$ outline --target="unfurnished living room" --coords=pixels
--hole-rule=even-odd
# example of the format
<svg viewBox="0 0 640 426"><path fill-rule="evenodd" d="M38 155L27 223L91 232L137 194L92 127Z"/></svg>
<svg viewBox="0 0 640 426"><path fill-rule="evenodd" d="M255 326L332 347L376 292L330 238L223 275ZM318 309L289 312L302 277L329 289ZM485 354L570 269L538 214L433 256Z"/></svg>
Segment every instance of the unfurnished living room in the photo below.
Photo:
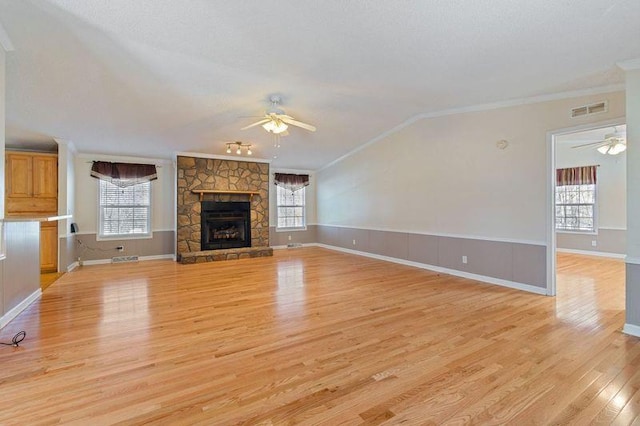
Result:
<svg viewBox="0 0 640 426"><path fill-rule="evenodd" d="M634 148L640 137L640 2L631 0L537 1L354 1L49 0L0 0L0 153L4 158L0 202L0 425L173 425L233 425L640 424L640 152Z"/></svg>

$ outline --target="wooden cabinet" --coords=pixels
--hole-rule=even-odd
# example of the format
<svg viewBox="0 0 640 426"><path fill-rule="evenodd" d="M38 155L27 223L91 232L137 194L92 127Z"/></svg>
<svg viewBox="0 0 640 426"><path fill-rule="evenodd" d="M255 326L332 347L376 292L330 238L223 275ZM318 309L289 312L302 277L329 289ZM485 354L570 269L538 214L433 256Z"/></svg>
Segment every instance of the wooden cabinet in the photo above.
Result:
<svg viewBox="0 0 640 426"><path fill-rule="evenodd" d="M5 156L5 208L7 217L56 215L58 208L58 167L57 163L58 159L56 154L6 151ZM42 272L57 272L58 240L57 222L43 222L41 226L40 239L40 260Z"/></svg>
<svg viewBox="0 0 640 426"><path fill-rule="evenodd" d="M57 220L52 222L42 222L40 226L40 262L41 272L57 272L58 238L58 224Z"/></svg>
<svg viewBox="0 0 640 426"><path fill-rule="evenodd" d="M6 208L6 215L48 214L57 212L57 192L58 188L57 175L57 155L53 154L17 152L7 151L5 157L5 166L6 174L5 178Z"/></svg>

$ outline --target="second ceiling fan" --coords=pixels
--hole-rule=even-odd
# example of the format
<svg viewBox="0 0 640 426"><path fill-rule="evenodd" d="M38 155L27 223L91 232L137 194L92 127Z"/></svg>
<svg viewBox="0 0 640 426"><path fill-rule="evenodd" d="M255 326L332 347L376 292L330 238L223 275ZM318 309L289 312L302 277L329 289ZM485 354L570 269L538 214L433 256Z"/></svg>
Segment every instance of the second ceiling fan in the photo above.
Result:
<svg viewBox="0 0 640 426"><path fill-rule="evenodd" d="M278 107L282 99L278 96L271 96L270 98L271 106L265 113L262 119L256 122L242 128L241 130L248 129L260 125L268 132L279 135L284 136L288 134L287 130L290 125L302 128L309 131L316 131L316 126L299 121L288 115L281 109Z"/></svg>

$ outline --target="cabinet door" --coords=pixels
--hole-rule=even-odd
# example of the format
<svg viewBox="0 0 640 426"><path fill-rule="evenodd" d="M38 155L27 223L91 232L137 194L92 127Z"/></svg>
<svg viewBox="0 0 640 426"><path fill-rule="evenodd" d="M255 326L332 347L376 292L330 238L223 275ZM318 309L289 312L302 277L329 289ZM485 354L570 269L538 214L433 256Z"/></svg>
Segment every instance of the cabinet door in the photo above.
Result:
<svg viewBox="0 0 640 426"><path fill-rule="evenodd" d="M58 235L57 222L42 222L40 230L40 267L42 273L51 272L57 272L58 243Z"/></svg>
<svg viewBox="0 0 640 426"><path fill-rule="evenodd" d="M25 198L32 197L32 160L31 155L27 154L10 153L6 153L6 184L5 188L6 192L6 197L11 198Z"/></svg>
<svg viewBox="0 0 640 426"><path fill-rule="evenodd" d="M33 196L40 198L53 198L57 197L57 181L58 177L57 168L57 157L53 156L45 156L35 155L33 158Z"/></svg>

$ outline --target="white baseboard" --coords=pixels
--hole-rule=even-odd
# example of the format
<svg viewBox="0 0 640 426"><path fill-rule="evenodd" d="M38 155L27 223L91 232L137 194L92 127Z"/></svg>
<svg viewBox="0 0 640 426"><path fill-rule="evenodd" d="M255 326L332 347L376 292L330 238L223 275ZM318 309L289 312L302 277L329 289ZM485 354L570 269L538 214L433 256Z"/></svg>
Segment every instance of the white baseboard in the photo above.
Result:
<svg viewBox="0 0 640 426"><path fill-rule="evenodd" d="M78 261L76 261L71 264L67 266L67 272L71 272L72 271L78 267L80 266Z"/></svg>
<svg viewBox="0 0 640 426"><path fill-rule="evenodd" d="M618 259L625 259L627 255L623 254L604 252L584 250L567 249L561 248L556 248L556 252L572 254L575 254L591 256L611 258Z"/></svg>
<svg viewBox="0 0 640 426"><path fill-rule="evenodd" d="M529 292L541 295L547 295L547 289L526 284L475 274L416 262L380 255L333 246L322 244L316 244L315 245L332 250L358 255L391 262L447 274L451 275L506 287Z"/></svg>
<svg viewBox="0 0 640 426"><path fill-rule="evenodd" d="M40 297L42 293L41 289L38 289L9 311L5 315L0 318L0 329L4 328L9 322L15 318L25 309L32 303Z"/></svg>
<svg viewBox="0 0 640 426"><path fill-rule="evenodd" d="M636 337L640 337L640 326L626 323L623 328L623 332L626 334L631 335Z"/></svg>
<svg viewBox="0 0 640 426"><path fill-rule="evenodd" d="M175 261L176 258L174 254L166 254L162 255L139 256L138 261L161 260L171 260ZM111 264L113 259L109 258L108 259L104 259L88 260L82 261L81 266L88 266L104 264ZM74 262L77 263L79 262Z"/></svg>

